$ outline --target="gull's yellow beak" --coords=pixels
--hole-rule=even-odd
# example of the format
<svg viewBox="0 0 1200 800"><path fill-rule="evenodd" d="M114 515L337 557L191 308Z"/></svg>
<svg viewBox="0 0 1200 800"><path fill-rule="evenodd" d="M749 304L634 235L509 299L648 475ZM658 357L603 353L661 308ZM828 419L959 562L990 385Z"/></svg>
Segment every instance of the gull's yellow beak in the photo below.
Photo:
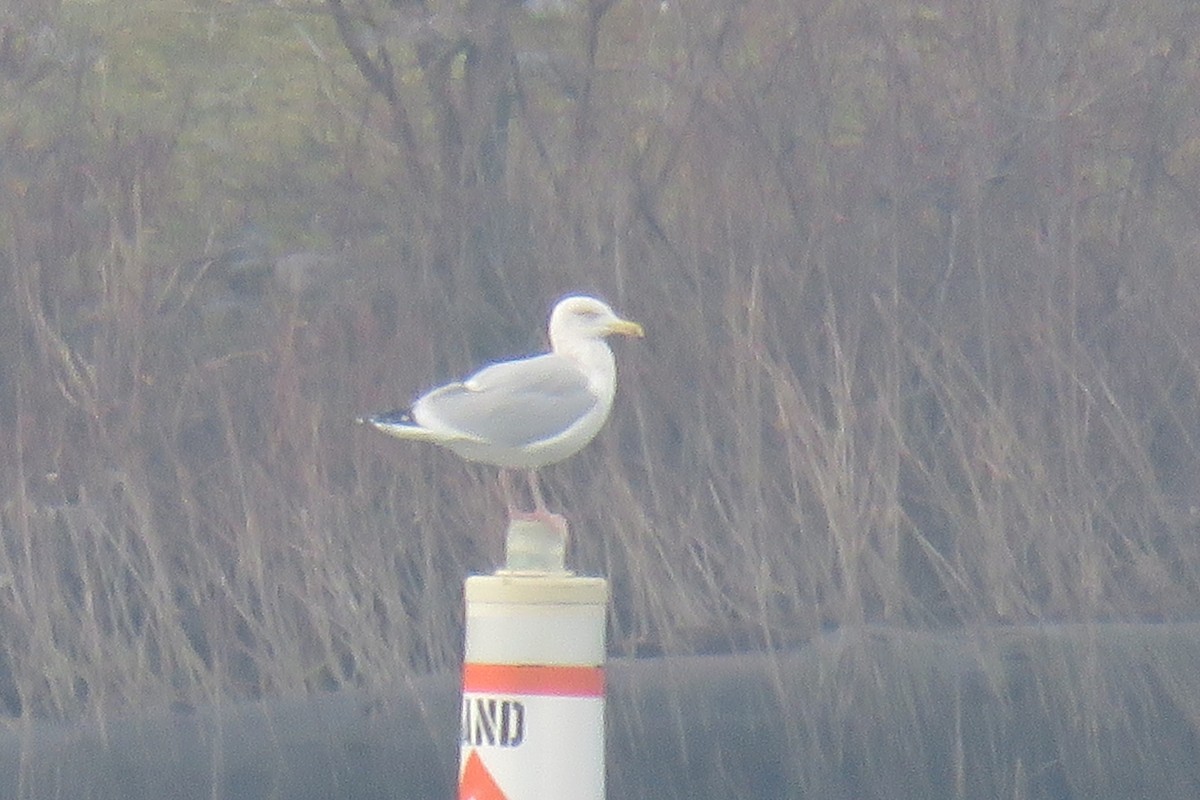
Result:
<svg viewBox="0 0 1200 800"><path fill-rule="evenodd" d="M607 329L607 333L638 338L644 338L645 334L642 326L635 322L623 319L619 319L609 325Z"/></svg>

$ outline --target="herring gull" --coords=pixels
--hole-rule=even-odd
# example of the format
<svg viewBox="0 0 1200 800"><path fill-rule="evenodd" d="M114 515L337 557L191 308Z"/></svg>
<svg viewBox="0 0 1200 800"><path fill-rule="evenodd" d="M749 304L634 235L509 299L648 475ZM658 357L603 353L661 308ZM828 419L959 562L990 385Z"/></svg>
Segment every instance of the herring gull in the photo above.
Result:
<svg viewBox="0 0 1200 800"><path fill-rule="evenodd" d="M465 459L500 467L501 486L511 519L534 519L549 522L565 532L565 522L547 510L536 475L537 468L564 460L579 451L595 437L610 414L616 382L615 358L605 339L607 335L645 336L640 324L620 318L606 303L589 296L568 296L555 305L549 320L550 353L489 365L460 382L451 383L424 394L409 409L371 415L359 420L398 438L439 444ZM507 472L511 469L526 469L535 511L530 513L517 510Z"/></svg>

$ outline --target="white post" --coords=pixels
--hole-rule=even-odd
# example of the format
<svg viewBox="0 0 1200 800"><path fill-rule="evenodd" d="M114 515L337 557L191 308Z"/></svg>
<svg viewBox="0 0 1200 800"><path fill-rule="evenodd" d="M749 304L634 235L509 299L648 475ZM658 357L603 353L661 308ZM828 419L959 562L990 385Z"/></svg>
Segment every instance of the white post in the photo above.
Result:
<svg viewBox="0 0 1200 800"><path fill-rule="evenodd" d="M605 579L576 576L562 568L562 542L549 552L534 546L532 561L525 558L531 549L513 540L553 543L538 523L520 522L509 527L509 568L487 575L469 577L465 583L466 617L459 800L604 800L604 691L605 623L608 589ZM533 562L549 569L529 569Z"/></svg>

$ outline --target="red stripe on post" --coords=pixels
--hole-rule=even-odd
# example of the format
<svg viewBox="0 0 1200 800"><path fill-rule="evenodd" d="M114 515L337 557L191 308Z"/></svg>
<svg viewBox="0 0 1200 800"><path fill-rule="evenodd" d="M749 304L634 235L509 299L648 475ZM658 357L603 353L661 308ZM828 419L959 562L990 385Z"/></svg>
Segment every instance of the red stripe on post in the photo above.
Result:
<svg viewBox="0 0 1200 800"><path fill-rule="evenodd" d="M521 665L466 663L463 669L463 691L473 693L561 696L566 697L604 697L604 675L602 667L573 666Z"/></svg>

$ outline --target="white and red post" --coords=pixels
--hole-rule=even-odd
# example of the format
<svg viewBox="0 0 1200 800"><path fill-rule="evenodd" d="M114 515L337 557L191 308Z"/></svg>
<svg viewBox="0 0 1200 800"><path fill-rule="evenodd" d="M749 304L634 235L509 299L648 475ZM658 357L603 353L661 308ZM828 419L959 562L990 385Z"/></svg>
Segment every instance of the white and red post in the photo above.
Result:
<svg viewBox="0 0 1200 800"><path fill-rule="evenodd" d="M501 570L495 574L469 577L465 584L466 618L459 800L604 800L604 692L605 620L608 592L606 579L579 577L560 569L546 572Z"/></svg>

